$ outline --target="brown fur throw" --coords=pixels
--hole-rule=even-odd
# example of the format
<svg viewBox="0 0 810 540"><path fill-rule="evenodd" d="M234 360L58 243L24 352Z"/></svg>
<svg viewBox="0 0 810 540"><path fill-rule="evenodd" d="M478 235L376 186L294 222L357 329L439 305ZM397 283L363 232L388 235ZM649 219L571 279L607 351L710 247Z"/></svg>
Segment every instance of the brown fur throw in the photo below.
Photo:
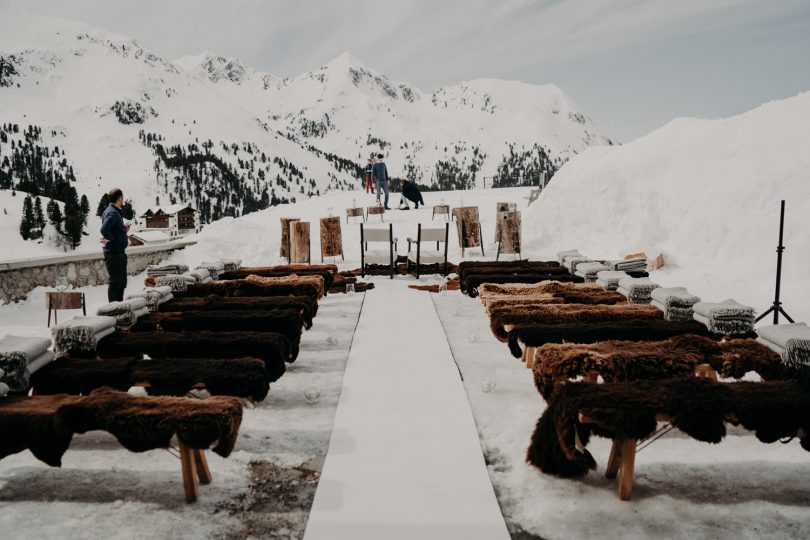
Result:
<svg viewBox="0 0 810 540"><path fill-rule="evenodd" d="M312 283L297 282L293 283L281 283L269 284L246 280L231 280L227 281L219 281L202 284L189 285L187 291L175 293L176 297L182 298L195 297L205 297L213 295L225 297L259 297L282 296L308 296L315 300L319 299L321 295L319 293L320 287Z"/></svg>
<svg viewBox="0 0 810 540"><path fill-rule="evenodd" d="M599 291L564 290L554 293L547 293L535 295L501 296L491 295L487 297L487 311L490 312L494 309L506 309L510 307L517 307L548 304L573 304L596 305L608 305L627 304L627 300L623 295L613 292L606 292L600 289Z"/></svg>
<svg viewBox="0 0 810 540"><path fill-rule="evenodd" d="M524 274L493 274L487 275L471 274L465 277L462 282L461 288L467 295L473 298L478 295L478 287L485 283L503 284L514 283L535 284L548 281L552 281L574 283L585 283L582 277L568 274L526 273Z"/></svg>
<svg viewBox="0 0 810 540"><path fill-rule="evenodd" d="M324 280L325 286L327 290L332 287L334 280L337 275L337 265L315 265L311 266L303 265L286 266L254 267L249 267L241 268L235 271L227 272L220 275L219 279L223 280L244 279L251 275L266 277L281 277L294 275L303 276L321 276Z"/></svg>
<svg viewBox="0 0 810 540"><path fill-rule="evenodd" d="M533 296L539 294L543 294L580 291L579 292L593 293L604 292L601 287L593 283L577 283L554 281L547 281L539 283L516 283L508 284L484 283L479 288L479 293L482 299L486 299L492 296Z"/></svg>
<svg viewBox="0 0 810 540"><path fill-rule="evenodd" d="M693 335L683 335L661 341L634 342L630 341L606 341L590 344L546 344L535 350L534 378L537 389L544 397L548 397L556 383L588 374L599 374L606 383L624 381L664 379L693 376L698 365L708 363L721 377L741 379L747 372L754 371L767 380L783 380L795 378L795 372L784 368L777 353L751 339L743 340L715 341L709 338Z"/></svg>
<svg viewBox="0 0 810 540"><path fill-rule="evenodd" d="M264 363L260 360L248 358L228 359L197 358L146 360L137 358L88 359L63 358L46 366L32 375L32 382L36 394L88 394L94 390L105 386L124 391L137 384L147 385L151 395L166 395L183 396L199 385L204 385L210 394L231 396L261 401L266 397L269 388L266 378Z"/></svg>
<svg viewBox="0 0 810 540"><path fill-rule="evenodd" d="M99 341L97 355L102 358L148 355L153 358L240 358L247 357L258 358L264 361L268 380L273 383L282 376L285 370L285 362L291 361L291 345L288 339L280 334L265 332L155 332L133 333L117 332Z"/></svg>
<svg viewBox="0 0 810 540"><path fill-rule="evenodd" d="M318 304L314 298L306 296L241 297L228 297L210 296L208 297L201 297L174 299L161 305L161 312L210 311L232 311L253 310L266 311L279 309L283 310L288 309L300 310L307 329L311 328L313 321L313 317L317 314Z"/></svg>
<svg viewBox="0 0 810 540"><path fill-rule="evenodd" d="M288 338L291 344L291 352L292 360L297 359L304 322L299 312L294 310L253 311L249 310L235 311L193 311L169 313L159 313L151 314L141 318L129 331L134 332L152 332L156 331L179 332L209 331L216 332L237 332L241 331L258 332L273 332L281 334Z"/></svg>
<svg viewBox="0 0 810 540"><path fill-rule="evenodd" d="M519 324L510 330L508 336L509 349L513 356L519 359L522 355L521 343L529 347L539 347L547 343L593 343L605 340L655 341L683 334L692 334L720 339L723 337L709 332L705 326L695 321L669 322L662 319L648 319L635 319L581 323Z"/></svg>
<svg viewBox="0 0 810 540"><path fill-rule="evenodd" d="M676 428L699 441L719 443L726 434L726 422L732 422L754 432L760 441L769 443L799 435L802 448L810 452L810 393L795 381L717 383L707 378L685 378L668 380L624 382L607 384L570 383L556 386L535 428L527 454L527 461L546 473L567 477L583 476L597 465L588 450L577 450L577 437L583 446L587 445L591 434L622 439L642 439L651 435L657 427L656 415L668 416ZM579 417L580 412L597 421L608 429L581 423Z"/></svg>
<svg viewBox="0 0 810 540"><path fill-rule="evenodd" d="M522 324L553 324L582 322L589 323L604 321L616 321L628 319L663 319L663 313L653 306L645 305L620 305L548 304L494 309L490 311L490 325L493 333L501 342L507 342L509 336L504 326Z"/></svg>
<svg viewBox="0 0 810 540"><path fill-rule="evenodd" d="M408 287L415 290L435 293L439 293L440 284L435 284L433 285L408 285ZM460 285L458 280L453 279L447 281L447 291L455 291L460 289Z"/></svg>
<svg viewBox="0 0 810 540"><path fill-rule="evenodd" d="M251 275L245 278L246 281L270 286L277 285L300 284L313 284L317 289L317 299L323 297L326 291L325 281L323 277L319 275L298 275L294 274L292 275L277 277L264 277L255 275Z"/></svg>
<svg viewBox="0 0 810 540"><path fill-rule="evenodd" d="M567 272L557 261L537 261L520 260L516 261L464 261L458 264L457 271L461 284L467 275L474 274L490 273L492 271L500 273L509 273L513 271L518 271L535 268L547 269L550 268L555 268L554 272L559 271L555 269L561 268ZM484 270L480 273L476 270Z"/></svg>
<svg viewBox="0 0 810 540"><path fill-rule="evenodd" d="M375 287L374 283L368 282L356 281L356 279L353 283L355 288L355 292L359 293L374 289ZM346 293L346 286L348 282L344 282L339 285L335 285L329 290L330 294L334 293L339 294Z"/></svg>
<svg viewBox="0 0 810 540"><path fill-rule="evenodd" d="M110 432L128 451L139 452L168 447L173 436L191 448L206 449L213 446L212 450L225 458L233 451L242 417L242 406L237 398L217 397L201 400L178 397L136 397L106 387L94 391L88 396L70 396L66 395L19 397L6 398L0 404L0 458L29 449L38 459L51 466L61 466L61 459L71 443L73 434L97 430Z"/></svg>

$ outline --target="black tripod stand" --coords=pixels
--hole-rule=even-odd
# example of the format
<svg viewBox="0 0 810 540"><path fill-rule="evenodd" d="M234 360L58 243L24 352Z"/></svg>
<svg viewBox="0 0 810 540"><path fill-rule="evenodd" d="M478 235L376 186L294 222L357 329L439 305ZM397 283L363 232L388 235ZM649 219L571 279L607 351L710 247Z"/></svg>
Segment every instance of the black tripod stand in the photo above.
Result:
<svg viewBox="0 0 810 540"><path fill-rule="evenodd" d="M780 299L782 259L782 255L785 249L783 245L784 220L785 210L785 202L783 199L781 202L780 220L779 235L779 241L777 249L777 259L776 282L775 296L774 301L771 307L759 316L756 320L757 323L769 314L773 312L773 324L779 324L779 314L781 313L790 323L794 322L782 307L782 303Z"/></svg>

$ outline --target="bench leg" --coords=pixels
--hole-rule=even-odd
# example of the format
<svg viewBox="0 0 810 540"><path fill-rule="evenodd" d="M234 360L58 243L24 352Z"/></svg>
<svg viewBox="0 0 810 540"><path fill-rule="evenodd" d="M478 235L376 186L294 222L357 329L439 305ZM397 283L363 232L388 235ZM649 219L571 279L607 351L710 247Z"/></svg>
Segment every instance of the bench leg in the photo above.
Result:
<svg viewBox="0 0 810 540"><path fill-rule="evenodd" d="M210 472L204 450L200 449L193 450L194 454L196 472L200 483L203 484L210 484L212 480L212 476Z"/></svg>
<svg viewBox="0 0 810 540"><path fill-rule="evenodd" d="M621 457L622 443L617 439L613 439L609 458L605 475L607 479L615 479L621 464Z"/></svg>
<svg viewBox="0 0 810 540"><path fill-rule="evenodd" d="M618 492L620 500L626 501L631 499L632 495L635 456L636 454L636 445L637 441L634 439L627 439L622 442L621 468L619 474L619 485Z"/></svg>
<svg viewBox="0 0 810 540"><path fill-rule="evenodd" d="M191 503L197 500L199 493L199 488L198 479L196 473L196 462L194 456L194 450L188 447L180 441L179 445L183 484L186 502Z"/></svg>
<svg viewBox="0 0 810 540"><path fill-rule="evenodd" d="M526 367L530 369L534 367L535 363L535 356L536 348L526 346Z"/></svg>

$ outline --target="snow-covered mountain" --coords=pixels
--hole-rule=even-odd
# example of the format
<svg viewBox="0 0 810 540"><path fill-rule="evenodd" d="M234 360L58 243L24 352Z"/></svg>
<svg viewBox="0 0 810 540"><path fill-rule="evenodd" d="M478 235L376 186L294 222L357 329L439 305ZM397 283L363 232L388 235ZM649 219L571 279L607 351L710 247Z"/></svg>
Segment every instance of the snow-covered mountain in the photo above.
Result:
<svg viewBox="0 0 810 540"><path fill-rule="evenodd" d="M246 67L234 58L226 58L207 52L197 56L185 56L174 63L194 75L211 81L221 93L246 106L275 130L299 142L359 161L378 151L384 153L394 174L416 180L423 184L482 183L483 176L513 176L536 183L538 171L544 168L551 174L566 160L587 146L611 143L562 90L551 84L539 86L512 81L481 79L427 92L407 83L393 81L346 52L315 70L293 78L281 78Z"/></svg>
<svg viewBox="0 0 810 540"><path fill-rule="evenodd" d="M525 182L536 182L542 170L551 176L567 158L589 146L610 143L558 87L491 80L474 81L428 93L405 83L393 82L346 53L315 70L293 78L279 78L210 53L171 61L146 50L137 41L72 21L38 16L0 4L0 189L35 183L48 196L47 182L68 182L94 205L110 186L120 186L139 212L152 205L188 201L201 209L204 223L226 215L236 216L281 202L321 195L331 189L354 189L368 154L384 152L392 175L447 187L480 185L484 176L513 177Z"/></svg>

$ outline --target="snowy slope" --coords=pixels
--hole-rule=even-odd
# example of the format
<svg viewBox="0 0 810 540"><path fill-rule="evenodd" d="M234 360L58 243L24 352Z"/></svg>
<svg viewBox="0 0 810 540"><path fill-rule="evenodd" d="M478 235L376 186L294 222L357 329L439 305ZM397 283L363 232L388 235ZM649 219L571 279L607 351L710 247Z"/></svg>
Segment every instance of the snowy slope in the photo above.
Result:
<svg viewBox="0 0 810 540"><path fill-rule="evenodd" d="M787 201L783 295L788 311L802 318L810 318L810 283L806 281L810 255L810 156L807 150L810 140L810 92L789 99L771 102L738 116L717 120L679 119L648 135L623 146L590 148L567 163L528 213L525 225L530 253L539 254L574 247L593 257L612 257L632 252L663 253L668 267L657 278L671 284L688 284L696 293L717 301L730 296L762 308L772 300L780 199Z"/></svg>
<svg viewBox="0 0 810 540"><path fill-rule="evenodd" d="M481 79L427 92L407 83L394 81L367 66L349 53L344 53L317 69L286 80L247 67L234 58L226 58L207 52L200 55L183 57L174 63L196 76L207 78L224 94L248 107L275 129L291 137L335 154L360 159L372 152L381 151L386 154L394 175L412 177L426 185L437 182L436 165L441 161L453 163L459 168L446 171L457 176L478 171L477 180L498 173L498 167L513 147L516 151L541 145L556 167L585 147L610 142L560 88L550 84L540 86L511 81Z"/></svg>

